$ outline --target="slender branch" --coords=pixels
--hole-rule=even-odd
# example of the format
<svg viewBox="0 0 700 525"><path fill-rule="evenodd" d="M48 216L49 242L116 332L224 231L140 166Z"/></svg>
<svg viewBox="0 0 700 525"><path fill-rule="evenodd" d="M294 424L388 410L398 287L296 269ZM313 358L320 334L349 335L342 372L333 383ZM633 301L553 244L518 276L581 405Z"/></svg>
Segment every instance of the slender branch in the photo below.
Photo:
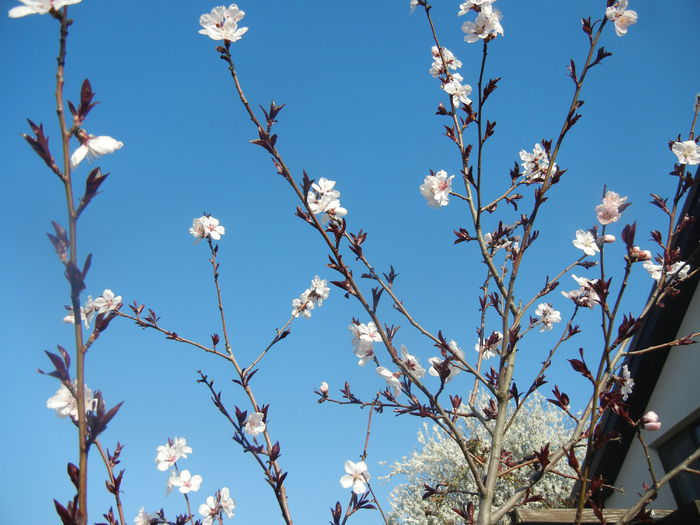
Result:
<svg viewBox="0 0 700 525"><path fill-rule="evenodd" d="M120 491L118 488L118 484L113 472L114 465L103 448L99 440L95 438L94 442L105 465L111 486L115 488L113 494L119 517L120 523L125 524L127 523L124 517L123 509L120 495Z"/></svg>

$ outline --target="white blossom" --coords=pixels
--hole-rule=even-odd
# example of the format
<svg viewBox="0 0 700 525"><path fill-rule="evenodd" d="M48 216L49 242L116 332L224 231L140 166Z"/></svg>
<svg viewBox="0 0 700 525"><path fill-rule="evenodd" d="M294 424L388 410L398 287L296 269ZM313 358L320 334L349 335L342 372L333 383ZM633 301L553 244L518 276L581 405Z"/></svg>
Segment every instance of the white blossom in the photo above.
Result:
<svg viewBox="0 0 700 525"><path fill-rule="evenodd" d="M109 289L105 289L102 295L94 300L94 309L96 309L98 314L105 314L111 311L117 310L122 303L122 296L117 296Z"/></svg>
<svg viewBox="0 0 700 525"><path fill-rule="evenodd" d="M422 430L418 432L418 450L391 465L387 478L400 479L404 482L393 489L390 496L392 511L389 522L410 525L443 525L457 522L452 508L460 506L464 501L464 494L479 492L460 447L437 426L424 425ZM558 450L571 434L571 425L561 410L546 401L542 395L535 393L529 397L505 435L503 445L515 463L532 456L533 452L550 442L550 450ZM573 480L555 475L550 472L543 477L533 489L532 493L543 497L545 506L557 508L563 506L573 484ZM487 456L491 443L490 434L476 418L460 418L457 423L464 436L468 436L470 449L474 454ZM529 469L520 469L499 479L495 487L494 506L500 506L520 487L526 483L533 471ZM437 498L423 498L426 484L433 486L446 482L450 490ZM483 391L478 393L474 408L488 405L488 397ZM568 468L565 457L556 465L556 470L574 476L574 472ZM577 448L577 455L581 460L585 451ZM469 408L463 406L458 410L468 412ZM512 402L507 411L512 414L513 406Z"/></svg>
<svg viewBox="0 0 700 525"><path fill-rule="evenodd" d="M435 377L440 377L440 374L437 368L446 360L436 356L428 359L428 361L431 365L428 371L429 374ZM461 370L453 364L453 360L450 361L447 365L448 374L444 381L446 383L452 380ZM455 340L449 341L448 346L453 354L464 360L464 352L459 347Z"/></svg>
<svg viewBox="0 0 700 525"><path fill-rule="evenodd" d="M540 331L549 330L553 330L553 324L561 321L561 315L559 311L553 309L552 305L548 303L540 303L536 309L535 314L540 317L540 320L542 324Z"/></svg>
<svg viewBox="0 0 700 525"><path fill-rule="evenodd" d="M327 223L330 219L339 220L347 214L347 210L341 206L340 199L340 192L334 189L336 182L325 178L320 178L318 182L313 183L307 195L307 201L310 211L315 215L322 214L322 222Z"/></svg>
<svg viewBox="0 0 700 525"><path fill-rule="evenodd" d="M78 404L76 399L70 389L62 384L55 394L48 399L46 404L47 408L55 410L58 417L62 418L69 417L75 421L78 421ZM92 411L96 409L98 400L94 398L92 390L85 386L84 391L85 408L86 412ZM77 382L73 380L73 389L77 388Z"/></svg>
<svg viewBox="0 0 700 525"><path fill-rule="evenodd" d="M139 508L139 512L133 521L137 525L151 525L151 520L158 519L158 515L153 513L149 513L145 511L144 507Z"/></svg>
<svg viewBox="0 0 700 525"><path fill-rule="evenodd" d="M606 15L607 19L614 22L616 33L618 37L624 36L627 32L628 26L635 24L638 17L636 12L632 10L627 10L628 0L618 0L614 5L606 8Z"/></svg>
<svg viewBox="0 0 700 525"><path fill-rule="evenodd" d="M344 467L346 474L340 478L340 483L343 488L352 488L353 492L358 495L364 494L367 490L367 486L366 483L370 480L370 475L367 471L367 467L364 461L361 461L356 463L349 460L345 462Z"/></svg>
<svg viewBox="0 0 700 525"><path fill-rule="evenodd" d="M264 421L264 414L259 412L253 412L247 416L244 426L244 431L254 437L265 431L266 425Z"/></svg>
<svg viewBox="0 0 700 525"><path fill-rule="evenodd" d="M591 256L595 255L595 253L600 251L600 250L596 242L595 238L591 232L583 230L576 230L576 238L572 242L575 247L582 250L585 255Z"/></svg>
<svg viewBox="0 0 700 525"><path fill-rule="evenodd" d="M503 28L500 23L501 17L501 13L497 10L492 8L491 3L482 3L480 11L474 22L468 21L462 25L462 31L466 34L464 40L469 43L474 43L481 39L494 38L498 35L504 36Z"/></svg>
<svg viewBox="0 0 700 525"><path fill-rule="evenodd" d="M627 365L626 364L621 367L621 374L620 381L621 379L620 391L623 401L626 401L631 393L632 393L635 382L631 375Z"/></svg>
<svg viewBox="0 0 700 525"><path fill-rule="evenodd" d="M97 313L97 309L91 295L89 295L85 304L81 306L81 319L86 329L89 329L91 323ZM63 322L73 324L75 323L75 315L71 312L73 312L72 306L66 306L70 313L63 318Z"/></svg>
<svg viewBox="0 0 700 525"><path fill-rule="evenodd" d="M123 142L117 140L109 136L98 136L91 135L72 153L70 160L72 169L78 166L86 156L91 160L99 157L103 155L115 152L123 147Z"/></svg>
<svg viewBox="0 0 700 525"><path fill-rule="evenodd" d="M674 142L672 146L672 152L677 156L679 164L690 165L696 165L700 163L700 146L692 140L681 142Z"/></svg>
<svg viewBox="0 0 700 525"><path fill-rule="evenodd" d="M381 335L373 321L366 324L358 324L353 323L348 327L353 336L352 341L354 354L359 358L358 365L363 366L368 362L374 359L374 352L372 346L374 342L381 342Z"/></svg>
<svg viewBox="0 0 700 525"><path fill-rule="evenodd" d="M431 54L433 58L433 62L429 71L434 78L438 78L442 74L446 73L442 58L440 54L440 49L436 46L432 46L431 50ZM462 62L456 58L450 50L442 46L442 55L449 70L455 70L462 67ZM452 76L453 78L457 75L453 72Z"/></svg>
<svg viewBox="0 0 700 525"><path fill-rule="evenodd" d="M194 218L192 227L189 229L189 233L198 239L203 239L208 237L214 240L220 240L221 236L225 234L225 228L219 224L219 220L209 215L204 215L198 218Z"/></svg>
<svg viewBox="0 0 700 525"><path fill-rule="evenodd" d="M311 312L314 308L314 302L310 299L310 295L309 290L307 290L301 294L299 298L293 299L292 304L292 311L291 315L296 318L300 316L307 318L311 318Z"/></svg>
<svg viewBox="0 0 700 525"><path fill-rule="evenodd" d="M452 96L452 103L458 108L462 103L468 105L472 103L471 99L467 96L472 93L472 87L467 84L462 85L454 76L450 81L443 84L442 88L444 91Z"/></svg>
<svg viewBox="0 0 700 525"><path fill-rule="evenodd" d="M235 42L241 39L244 34L248 31L248 27L238 27L238 22L244 17L245 13L234 3L228 7L220 6L213 8L211 12L200 16L200 24L203 28L198 33L208 36L214 40L226 40L231 42Z"/></svg>
<svg viewBox="0 0 700 525"><path fill-rule="evenodd" d="M593 289L593 280L578 277L572 274L572 278L576 281L579 286L579 290L574 290L567 292L561 291L562 295L574 301L579 306L591 308L600 302L600 299L598 295Z"/></svg>
<svg viewBox="0 0 700 525"><path fill-rule="evenodd" d="M417 378L421 378L425 375L426 371L420 364L416 357L408 353L407 349L405 345L401 345L401 360L404 364Z"/></svg>
<svg viewBox="0 0 700 525"><path fill-rule="evenodd" d="M479 10L482 6L489 5L489 6L496 0L468 0L460 4L460 9L457 16L461 16L467 14L471 10L475 8L479 8Z"/></svg>
<svg viewBox="0 0 700 525"><path fill-rule="evenodd" d="M83 0L19 0L23 5L12 8L8 13L8 16L12 18L17 18L26 16L32 14L45 14L52 10L52 9L57 11L65 6L79 3Z"/></svg>
<svg viewBox="0 0 700 525"><path fill-rule="evenodd" d="M666 279L668 280L673 276L677 274L677 278L681 280L688 278L689 266L683 261L679 261L671 265L671 266L666 273ZM663 266L652 263L649 259L643 263L643 268L648 271L652 279L658 282L661 277Z"/></svg>
<svg viewBox="0 0 700 525"><path fill-rule="evenodd" d="M216 519L218 519L221 514L225 512L228 518L232 518L234 516L235 502L230 496L230 492L227 487L223 487L213 496L207 497L206 502L200 505L198 509L199 512L204 518L201 525L212 525Z"/></svg>
<svg viewBox="0 0 700 525"><path fill-rule="evenodd" d="M479 341L475 344L475 351L476 351L482 354L483 358L487 360L499 354L500 350L500 346L503 340L503 334L499 331L494 331L489 337L484 339L483 342Z"/></svg>
<svg viewBox="0 0 700 525"><path fill-rule="evenodd" d="M544 182L550 164L550 160L548 155L540 143L536 143L531 154L525 150L520 150L519 154L521 161L521 167L528 183L539 182ZM552 167L552 172L555 172L557 168L556 163Z"/></svg>
<svg viewBox="0 0 700 525"><path fill-rule="evenodd" d="M384 367L380 366L376 368L377 373L381 376L386 380L388 386L392 392L393 397L397 398L401 392L401 384L396 374Z"/></svg>
<svg viewBox="0 0 700 525"><path fill-rule="evenodd" d="M183 470L177 475L172 476L169 480L168 487L178 487L179 493L185 494L198 491L203 480L201 475L191 475L190 470Z"/></svg>
<svg viewBox="0 0 700 525"><path fill-rule="evenodd" d="M185 437L176 437L172 439L169 439L166 444L157 447L157 455L155 461L157 464L157 469L161 471L165 471L172 467L180 458L187 458L187 454L192 453L192 448L187 446Z"/></svg>
<svg viewBox="0 0 700 525"><path fill-rule="evenodd" d="M420 192L426 199L428 205L434 208L438 208L447 205L449 200L449 195L451 191L451 185L454 175L448 177L447 173L442 169L433 174L426 176L423 183L420 187Z"/></svg>

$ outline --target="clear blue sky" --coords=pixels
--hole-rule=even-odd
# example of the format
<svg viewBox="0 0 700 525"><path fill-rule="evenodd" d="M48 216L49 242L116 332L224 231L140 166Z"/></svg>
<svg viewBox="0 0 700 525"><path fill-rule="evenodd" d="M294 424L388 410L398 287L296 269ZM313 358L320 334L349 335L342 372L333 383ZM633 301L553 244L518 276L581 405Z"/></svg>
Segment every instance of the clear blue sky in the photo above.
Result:
<svg viewBox="0 0 700 525"><path fill-rule="evenodd" d="M100 102L85 125L90 133L110 135L124 142L124 149L95 163L113 175L80 221L80 251L95 254L86 292L96 296L109 287L128 301L144 302L157 311L164 326L203 342L218 328L205 244L194 245L187 231L193 218L207 210L228 228L221 245L223 291L237 353L250 362L289 316L291 300L306 288L314 274L333 279L320 238L292 214L297 204L262 149L247 144L254 137L213 41L198 34L198 17L215 5L201 0L168 2L87 0L69 9L75 21L69 40L66 95L76 102L82 79L89 78ZM408 0L339 2L241 1L250 31L233 48L243 84L253 104L287 103L280 117L278 145L294 173L336 179L351 231L369 230L366 253L380 270L393 263L400 275L395 288L419 320L433 332L441 331L472 355L477 319L476 293L483 271L473 246L452 246L452 230L469 224L465 210L454 200L447 209L428 209L417 189L430 168L456 173L460 162L433 111L444 95L429 73L431 40L424 15L409 12ZM35 372L49 366L42 350L71 344L72 328L61 323L68 294L62 270L45 236L52 220L66 223L61 185L19 136L28 130L25 117L44 123L57 156L58 142L53 96L58 25L51 17L37 15L15 20L0 16L0 60L5 74L0 89L0 154L4 184L0 204L8 236L2 274L2 350L8 399L2 405L0 503L6 523L57 523L51 499L67 500L72 490L64 471L66 460L75 461L75 434L69 422L56 418L44 405L58 383ZM621 39L610 28L601 42L614 54L591 73L583 92L583 118L570 134L557 162L569 170L541 217L542 235L528 264L523 293L580 254L570 243L576 229L591 227L603 185L631 197L625 220L638 220L640 242L659 215L647 203L649 192L669 193L674 158L665 141L688 130L693 98L700 88L695 39L700 13L697 0L653 1L631 1L640 21ZM117 320L88 354L87 385L102 390L108 403L126 402L102 440L111 450L118 439L126 445L123 456L126 513L131 521L140 507L182 512L179 494L164 495L167 475L154 469L155 448L171 436L186 436L195 452L181 466L204 476L204 485L193 497L195 507L222 485L237 499L237 523L278 523L277 506L253 463L230 440L231 431L195 380L198 368L215 378L230 406L244 403L224 363ZM345 459L356 459L362 449L367 412L316 403L312 390L325 379L334 391L348 379L359 396L368 398L383 384L371 368L358 369L346 327L354 315L367 322L359 306L332 289L330 300L310 320L295 321L292 335L271 353L254 383L259 400L271 403L270 431L281 443L292 510L298 524L325 522L336 499L345 504L350 494L338 484ZM487 118L499 123L485 155L489 195L504 187L519 150L558 133L573 87L565 72L569 57L581 64L586 44L579 18L603 15L605 1L499 1L506 36L491 44L487 77L504 77L489 103ZM418 420L386 413L376 419L367 463L375 478L387 470L377 462L395 460L413 450ZM434 12L441 41L462 60L464 81L476 85L481 46L464 44L456 2L436 0ZM403 326L397 338L424 362L436 351L385 303L384 320ZM524 342L519 379L525 385L553 337L537 333ZM112 504L102 487L103 468L94 460L91 473L91 522ZM565 389L582 396L584 383L569 375L568 367L552 372ZM635 268L634 296L627 309L646 295L651 281L641 268ZM595 347L592 338L574 342L561 357L572 357L579 345ZM377 523L379 516L365 511L353 523ZM565 317L571 307L560 295L551 298ZM471 381L449 385L462 394ZM4 14L17 3L1 0ZM588 316L592 333L599 318ZM391 488L374 483L384 496Z"/></svg>

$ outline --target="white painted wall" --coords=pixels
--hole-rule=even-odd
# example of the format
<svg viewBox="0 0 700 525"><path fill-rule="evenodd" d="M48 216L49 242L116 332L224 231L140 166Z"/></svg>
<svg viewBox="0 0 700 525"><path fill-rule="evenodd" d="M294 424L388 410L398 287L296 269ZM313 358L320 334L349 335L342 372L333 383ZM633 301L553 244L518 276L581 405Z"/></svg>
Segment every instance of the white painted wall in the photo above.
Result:
<svg viewBox="0 0 700 525"><path fill-rule="evenodd" d="M675 347L671 350L663 368L659 379L645 411L652 410L658 414L662 423L661 431L654 432L643 431L643 436L647 444L651 444L650 453L657 478L666 474L654 448L673 435L681 428L691 422L689 416L700 410L700 343L694 345ZM646 461L639 441L635 438L618 476L615 486L624 486L625 494L613 493L606 502L607 508L622 508L631 506L638 498L638 493L643 493L642 482L651 483ZM700 330L700 287L693 296L676 338L681 337ZM660 509L677 509L670 487L666 486L660 490L658 498L650 507Z"/></svg>

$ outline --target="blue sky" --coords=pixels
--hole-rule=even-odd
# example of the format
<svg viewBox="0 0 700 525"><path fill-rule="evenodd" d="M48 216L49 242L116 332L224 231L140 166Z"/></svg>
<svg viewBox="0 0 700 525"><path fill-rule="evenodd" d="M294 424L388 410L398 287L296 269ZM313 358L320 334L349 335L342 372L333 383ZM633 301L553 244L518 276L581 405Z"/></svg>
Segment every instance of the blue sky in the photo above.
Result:
<svg viewBox="0 0 700 525"><path fill-rule="evenodd" d="M82 79L89 78L100 102L85 125L89 132L123 140L124 149L95 163L112 174L81 220L79 239L81 255L95 254L86 292L98 296L105 288L157 310L163 325L200 342L219 330L205 244L195 245L187 232L193 217L212 212L228 230L221 247L223 293L234 342L243 362L252 360L289 316L291 300L306 288L314 274L333 279L319 236L292 215L297 204L262 149L247 144L254 132L234 93L232 83L212 40L197 34L199 15L214 7L206 1L158 2L87 0L69 9L75 21L69 38L66 97L76 102ZM442 132L443 119L433 113L445 97L429 73L431 37L423 14L409 13L408 2L273 1L240 3L249 32L232 47L243 85L254 106L286 102L278 127L279 147L292 171L336 180L351 231L370 231L364 252L381 271L393 264L400 274L395 289L416 317L432 332L440 330L470 353L478 320L476 293L484 271L473 246L453 246L453 229L468 225L466 210L455 201L440 211L428 208L417 189L429 169L459 170L459 158ZM52 220L66 223L61 185L19 136L28 130L25 117L44 124L56 154L58 141L53 96L58 24L46 15L0 20L0 60L6 73L0 88L0 157L5 181L0 203L9 238L3 264L2 343L9 399L0 410L6 429L0 440L5 474L0 481L0 497L6 522L56 522L51 499L67 500L71 493L64 463L75 460L73 428L44 407L58 385L35 371L49 366L42 351L71 343L71 327L60 322L69 296L62 269L45 236ZM637 220L640 243L660 216L648 203L648 193L669 193L674 159L665 142L689 129L693 98L700 86L693 45L700 9L696 0L672 2L632 1L640 21L621 39L609 28L601 42L614 55L592 71L583 92L583 117L568 137L557 162L568 171L540 218L541 236L524 268L523 295L579 255L570 243L576 229L591 227L604 184L632 200L624 221ZM155 448L171 436L185 436L195 451L181 466L204 476L204 485L192 499L196 506L221 486L228 486L237 502L238 523L275 523L279 517L274 501L251 459L236 448L229 429L195 381L197 368L215 378L230 406L244 403L224 363L117 320L87 355L87 385L103 391L108 404L126 402L103 439L108 448L124 442L125 506L130 521L140 508L183 511L177 493L165 498L166 475L154 469ZM316 403L312 390L326 379L334 392L348 379L358 395L368 398L382 385L374 370L357 368L347 327L354 315L367 322L359 306L332 289L330 300L308 320L295 321L292 335L272 351L254 383L258 398L271 404L270 431L281 443L291 507L297 523L323 523L336 499L345 504L350 494L338 484L345 459L356 459L363 447L367 412ZM604 1L499 2L506 36L491 44L486 77L503 77L489 103L487 119L499 123L485 153L487 195L505 187L518 151L557 135L573 89L565 68L571 57L581 64L586 44L579 18L603 14ZM385 413L375 419L367 464L375 479L387 470L378 461L394 461L414 449L420 420ZM460 73L475 86L482 47L464 43L456 2L437 1L433 11L442 43L465 63ZM536 333L523 343L518 380L526 386L554 335ZM403 325L397 340L424 361L436 351L385 303L382 315L386 322ZM102 487L103 469L94 456L91 473L91 522L112 504ZM585 392L584 382L570 375L567 367L554 368L552 378L579 399ZM586 316L591 335L565 348L561 358L574 356L579 346L594 350L598 313ZM647 295L650 279L637 267L628 311ZM565 317L571 308L561 296L550 298ZM377 523L378 516L366 511L354 523ZM455 393L464 392L472 381L450 384ZM89 171L86 163L75 174L79 180ZM391 487L374 483L384 497ZM2 0L4 12L16 3ZM504 222L516 217L504 209Z"/></svg>

